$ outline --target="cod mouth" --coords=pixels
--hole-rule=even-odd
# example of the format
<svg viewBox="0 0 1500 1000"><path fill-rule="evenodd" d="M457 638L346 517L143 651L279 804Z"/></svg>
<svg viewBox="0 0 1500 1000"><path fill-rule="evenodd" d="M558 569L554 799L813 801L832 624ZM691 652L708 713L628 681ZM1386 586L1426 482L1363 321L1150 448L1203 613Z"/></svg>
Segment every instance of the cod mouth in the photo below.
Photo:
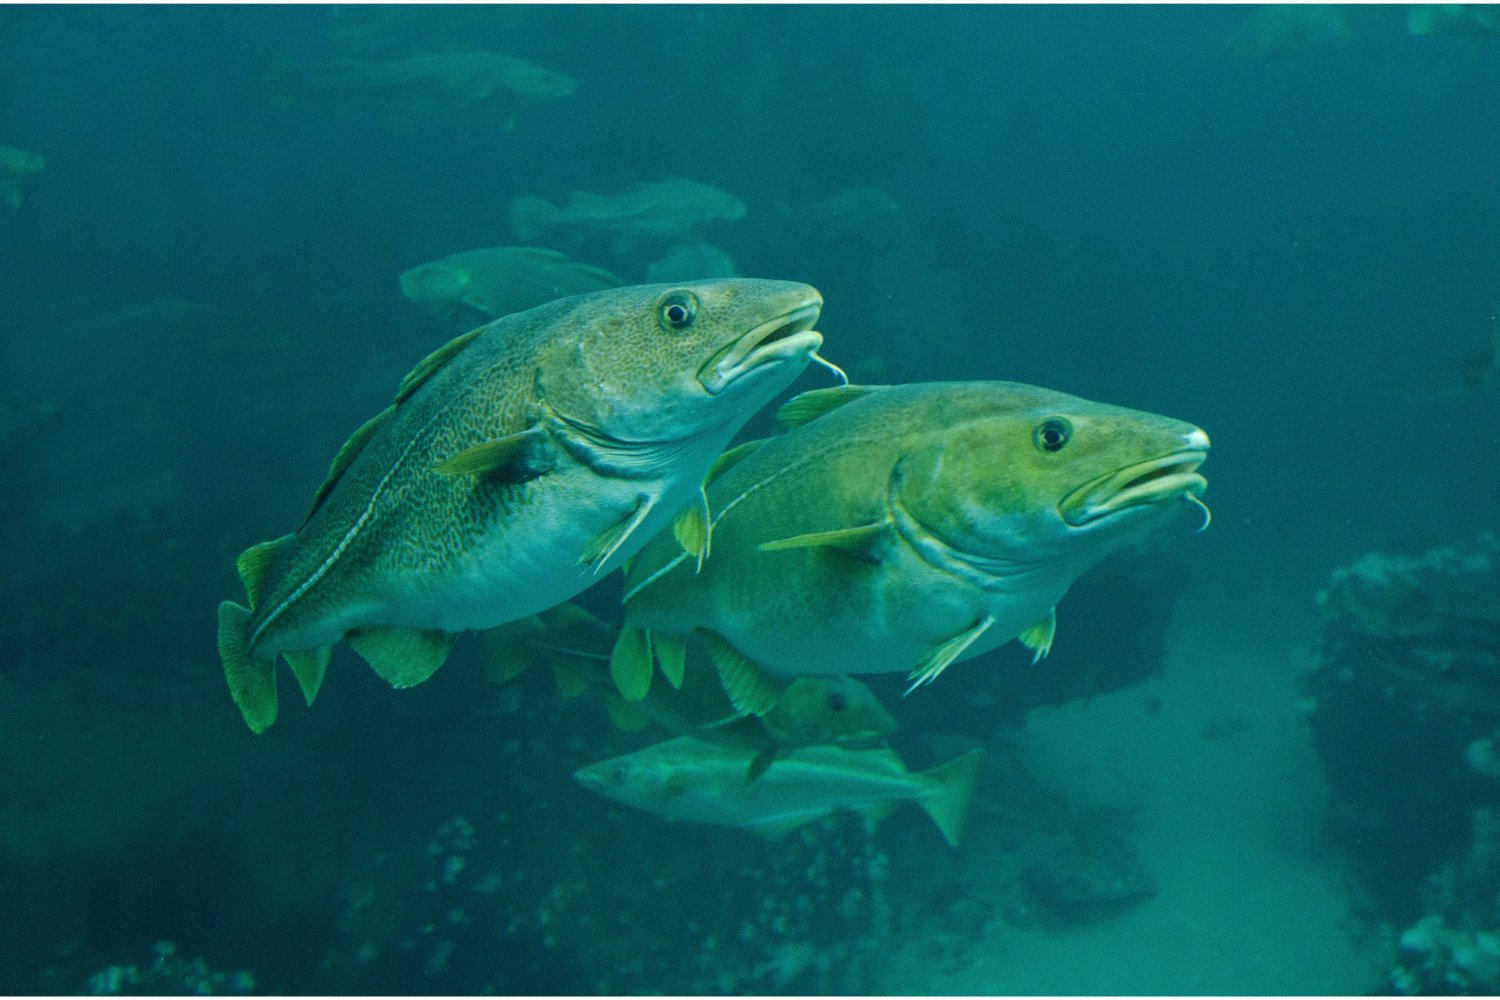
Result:
<svg viewBox="0 0 1500 1000"><path fill-rule="evenodd" d="M1073 527L1081 527L1126 510L1158 504L1188 495L1199 496L1207 489L1206 478L1196 471L1207 458L1207 450L1183 449L1158 458L1130 465L1099 478L1069 493L1058 506L1063 519Z"/></svg>
<svg viewBox="0 0 1500 1000"><path fill-rule="evenodd" d="M699 381L710 394L717 394L745 375L765 366L800 357L809 357L823 344L822 334L810 329L820 314L822 304L821 300L807 304L757 326L716 354L699 372Z"/></svg>

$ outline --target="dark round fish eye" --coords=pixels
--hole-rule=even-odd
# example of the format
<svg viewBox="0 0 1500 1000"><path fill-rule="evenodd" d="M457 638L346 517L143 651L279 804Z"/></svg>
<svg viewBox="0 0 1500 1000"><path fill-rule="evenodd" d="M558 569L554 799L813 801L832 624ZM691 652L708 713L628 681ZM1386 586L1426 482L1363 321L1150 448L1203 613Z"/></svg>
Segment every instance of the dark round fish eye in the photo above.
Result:
<svg viewBox="0 0 1500 1000"><path fill-rule="evenodd" d="M1034 432L1034 440L1037 447L1043 451L1054 452L1061 450L1067 443L1071 436L1072 430L1071 424L1066 420L1061 418L1051 418L1038 425Z"/></svg>
<svg viewBox="0 0 1500 1000"><path fill-rule="evenodd" d="M684 329L692 324L696 315L697 302L694 296L687 292L674 292L666 298L661 309L661 319L669 328L677 330Z"/></svg>
<svg viewBox="0 0 1500 1000"><path fill-rule="evenodd" d="M836 713L841 713L847 709L847 700L843 694L835 693L830 695L828 703L831 710Z"/></svg>

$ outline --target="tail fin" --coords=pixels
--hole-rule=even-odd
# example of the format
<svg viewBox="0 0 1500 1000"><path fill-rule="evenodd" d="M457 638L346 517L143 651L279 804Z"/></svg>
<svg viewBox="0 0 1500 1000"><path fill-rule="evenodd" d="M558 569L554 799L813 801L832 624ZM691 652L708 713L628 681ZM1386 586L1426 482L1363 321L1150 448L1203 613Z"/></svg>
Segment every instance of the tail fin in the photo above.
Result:
<svg viewBox="0 0 1500 1000"><path fill-rule="evenodd" d="M248 647L249 609L228 600L219 605L218 646L230 692L248 727L258 735L276 721L278 709L274 658L268 661L252 659Z"/></svg>
<svg viewBox="0 0 1500 1000"><path fill-rule="evenodd" d="M546 200L535 195L523 195L516 198L512 207L512 232L516 239L529 243L555 222L559 209Z"/></svg>
<svg viewBox="0 0 1500 1000"><path fill-rule="evenodd" d="M976 748L959 757L922 773L922 776L937 782L938 786L931 795L921 800L920 804L936 824L949 844L956 847L961 836L968 808L977 779L981 750Z"/></svg>

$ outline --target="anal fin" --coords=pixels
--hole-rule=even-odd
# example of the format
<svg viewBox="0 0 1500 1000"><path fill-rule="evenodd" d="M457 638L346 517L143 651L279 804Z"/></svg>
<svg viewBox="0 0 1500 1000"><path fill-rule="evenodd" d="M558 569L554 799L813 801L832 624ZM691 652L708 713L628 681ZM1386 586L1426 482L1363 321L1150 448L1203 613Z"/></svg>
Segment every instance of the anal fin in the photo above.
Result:
<svg viewBox="0 0 1500 1000"><path fill-rule="evenodd" d="M447 658L455 636L441 631L388 627L373 627L351 631L346 638L358 654L365 659L376 674L396 688L412 687L429 678Z"/></svg>
<svg viewBox="0 0 1500 1000"><path fill-rule="evenodd" d="M703 632L705 642L717 668L725 693L736 710L760 716L774 708L783 693L783 688L765 674L763 670L723 638L715 633Z"/></svg>
<svg viewBox="0 0 1500 1000"><path fill-rule="evenodd" d="M322 684L331 655L331 646L305 650L284 651L283 654L299 684L307 705L311 706Z"/></svg>

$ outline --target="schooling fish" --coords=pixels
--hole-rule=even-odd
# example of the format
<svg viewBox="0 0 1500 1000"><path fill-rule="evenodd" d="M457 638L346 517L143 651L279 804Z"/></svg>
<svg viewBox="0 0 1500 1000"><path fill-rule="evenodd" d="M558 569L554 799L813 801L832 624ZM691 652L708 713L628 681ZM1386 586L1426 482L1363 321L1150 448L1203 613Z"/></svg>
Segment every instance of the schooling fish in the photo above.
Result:
<svg viewBox="0 0 1500 1000"><path fill-rule="evenodd" d="M487 248L465 251L407 270L399 277L404 296L440 314L455 314L463 305L493 318L528 309L555 299L620 286L621 280L606 270L570 260L561 252L533 247L512 246ZM704 274L695 278L717 277Z"/></svg>
<svg viewBox="0 0 1500 1000"><path fill-rule="evenodd" d="M575 778L588 789L620 803L649 811L670 820L683 820L739 827L774 837L840 809L849 809L876 820L898 802L914 801L928 813L951 846L957 844L977 776L980 752L976 749L932 770L913 774L890 749L853 750L829 745L797 749L754 782L744 780L751 752L681 736L637 752L605 760L575 772Z"/></svg>
<svg viewBox="0 0 1500 1000"><path fill-rule="evenodd" d="M879 387L851 386L805 393L785 404L780 415L790 432L731 450L709 478L712 554L702 565L660 540L634 558L626 577L626 623L612 656L612 674L626 698L641 698L650 686L654 659L676 666L686 637L697 634L707 641L734 705L757 714L774 704L786 679L806 674L909 672L913 687L930 682L954 662L981 654L1015 637L1043 656L1053 642L1054 607L1074 579L1112 550L1161 524L1207 488L1197 469L1207 456L1208 437L1190 424L1018 383L966 382Z"/></svg>
<svg viewBox="0 0 1500 1000"><path fill-rule="evenodd" d="M680 241L688 239L698 226L712 221L735 221L744 218L748 209L737 197L712 185L682 178L670 178L660 181L636 184L619 194L603 195L587 192L573 192L565 205L558 206L534 195L519 196L512 206L512 231L519 240L528 241L557 228L577 237L605 234L613 238L617 252L627 252L639 240Z"/></svg>
<svg viewBox="0 0 1500 1000"><path fill-rule="evenodd" d="M534 659L552 666L560 690L570 696L588 691L603 697L611 720L621 729L634 732L655 723L674 735L691 735L703 740L754 751L746 776L752 781L792 748L833 743L847 747L879 746L896 728L896 722L866 685L849 676L833 674L811 675L794 680L763 715L756 716L734 708L713 670L672 670L673 684L654 686L640 702L623 702L609 673L610 654L619 630L569 602L537 615L490 630L482 635L487 676L502 682L516 676Z"/></svg>
<svg viewBox="0 0 1500 1000"><path fill-rule="evenodd" d="M332 646L344 637L394 687L422 682L443 663L456 633L525 617L569 598L619 565L686 506L678 535L700 547L709 544L702 485L708 467L744 422L804 369L823 339L811 329L823 302L815 288L791 282L737 279L686 286L635 286L571 297L505 317L458 338L425 359L403 380L393 404L359 428L340 450L301 527L292 534L248 549L237 561L251 607L224 602L219 607L219 648L231 692L252 731L261 732L277 717L274 659L285 654L309 704L319 688Z"/></svg>

